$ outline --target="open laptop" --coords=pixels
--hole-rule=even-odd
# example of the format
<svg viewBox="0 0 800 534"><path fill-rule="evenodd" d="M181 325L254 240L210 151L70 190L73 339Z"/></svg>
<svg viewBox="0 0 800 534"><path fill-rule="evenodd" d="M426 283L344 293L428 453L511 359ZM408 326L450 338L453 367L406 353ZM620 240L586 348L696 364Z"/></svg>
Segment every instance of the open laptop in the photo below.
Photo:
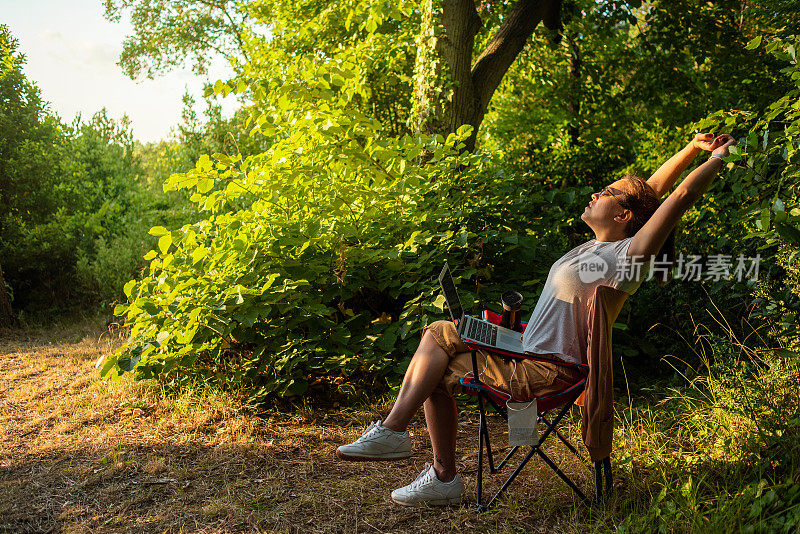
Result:
<svg viewBox="0 0 800 534"><path fill-rule="evenodd" d="M520 333L510 329L502 327L474 317L464 315L460 299L448 265L446 261L439 277L439 282L444 294L445 299L453 321L456 325L458 333L464 343L484 346L489 349L494 348L519 353L523 353L523 348Z"/></svg>

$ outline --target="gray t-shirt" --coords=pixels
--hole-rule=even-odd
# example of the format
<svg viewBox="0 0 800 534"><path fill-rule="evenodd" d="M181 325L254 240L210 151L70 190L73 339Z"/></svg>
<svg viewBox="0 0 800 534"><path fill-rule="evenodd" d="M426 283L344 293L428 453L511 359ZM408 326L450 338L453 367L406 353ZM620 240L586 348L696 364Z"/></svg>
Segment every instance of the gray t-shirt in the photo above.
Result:
<svg viewBox="0 0 800 534"><path fill-rule="evenodd" d="M638 288L647 272L647 265L633 264L627 260L627 252L632 238L626 238L618 241L605 242L594 239L575 247L554 263L550 270L542 292L523 335L523 350L537 354L557 354L567 361L587 363L586 353L588 340L589 301L599 285L610 286L632 295Z"/></svg>

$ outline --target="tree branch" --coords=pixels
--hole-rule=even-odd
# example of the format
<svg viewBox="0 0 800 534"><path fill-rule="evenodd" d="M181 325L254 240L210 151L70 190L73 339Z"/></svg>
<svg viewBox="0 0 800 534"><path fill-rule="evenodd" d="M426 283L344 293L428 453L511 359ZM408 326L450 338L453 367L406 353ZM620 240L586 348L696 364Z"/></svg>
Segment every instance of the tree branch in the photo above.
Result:
<svg viewBox="0 0 800 534"><path fill-rule="evenodd" d="M224 5L221 9L228 20L230 24L235 38L238 44L239 49L246 62L250 63L250 59L248 55L241 35L244 28L244 22L238 24L234 21L227 9Z"/></svg>
<svg viewBox="0 0 800 534"><path fill-rule="evenodd" d="M489 43L476 61L471 71L479 115L482 117L492 96L506 72L523 48L536 27L544 17L548 17L548 21L553 21L553 11L560 8L560 0L518 0Z"/></svg>

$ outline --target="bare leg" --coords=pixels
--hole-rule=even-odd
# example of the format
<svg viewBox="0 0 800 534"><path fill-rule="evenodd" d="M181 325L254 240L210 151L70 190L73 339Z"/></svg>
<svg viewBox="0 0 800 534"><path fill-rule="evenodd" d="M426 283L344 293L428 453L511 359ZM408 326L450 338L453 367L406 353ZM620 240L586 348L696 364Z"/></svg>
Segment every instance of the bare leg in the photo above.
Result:
<svg viewBox="0 0 800 534"><path fill-rule="evenodd" d="M434 468L440 481L449 482L455 477L456 473L455 455L458 419L457 408L454 398L446 392L440 391L434 391L424 403L426 422L432 444L434 459Z"/></svg>
<svg viewBox="0 0 800 534"><path fill-rule="evenodd" d="M438 344L432 334L426 332L411 361L407 370L397 399L390 413L383 422L383 426L396 431L405 431L411 419L423 403L432 393L443 377L449 361L448 355Z"/></svg>

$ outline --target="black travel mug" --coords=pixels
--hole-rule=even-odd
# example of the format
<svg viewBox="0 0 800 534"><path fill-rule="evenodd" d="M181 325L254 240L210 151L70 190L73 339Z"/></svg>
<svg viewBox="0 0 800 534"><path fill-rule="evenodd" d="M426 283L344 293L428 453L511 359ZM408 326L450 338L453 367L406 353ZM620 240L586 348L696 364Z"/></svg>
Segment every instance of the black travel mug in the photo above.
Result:
<svg viewBox="0 0 800 534"><path fill-rule="evenodd" d="M501 298L503 309L502 319L500 325L501 326L520 332L522 332L520 312L522 306L523 298L519 292L515 291L510 291L503 294Z"/></svg>

